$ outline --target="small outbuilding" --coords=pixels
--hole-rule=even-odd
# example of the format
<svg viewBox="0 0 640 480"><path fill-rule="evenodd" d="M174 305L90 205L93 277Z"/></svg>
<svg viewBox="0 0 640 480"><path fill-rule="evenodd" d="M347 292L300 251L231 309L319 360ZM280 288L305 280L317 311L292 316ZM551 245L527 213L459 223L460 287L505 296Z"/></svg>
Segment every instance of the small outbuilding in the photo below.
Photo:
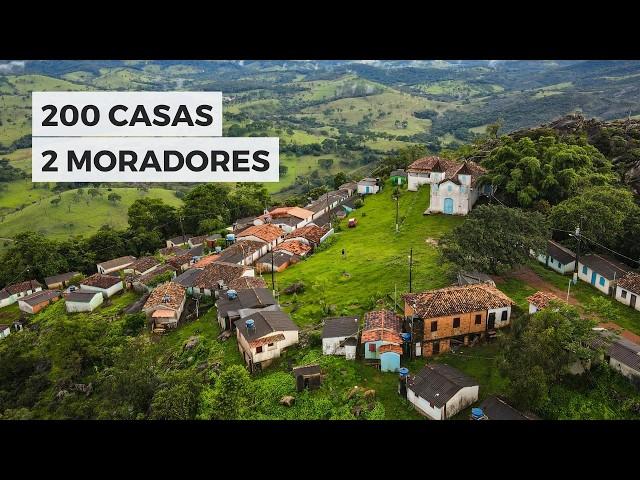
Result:
<svg viewBox="0 0 640 480"><path fill-rule="evenodd" d="M43 290L21 298L18 303L19 307L21 311L31 314L36 314L50 304L55 302L61 298L61 292L58 290Z"/></svg>
<svg viewBox="0 0 640 480"><path fill-rule="evenodd" d="M638 301L638 297L640 297L640 274L629 272L617 282L615 299L616 297L616 300L637 310L640 311L640 301Z"/></svg>
<svg viewBox="0 0 640 480"><path fill-rule="evenodd" d="M63 289L70 285L69 284L70 280L77 276L82 275L78 272L69 272L44 278L45 283L48 289Z"/></svg>
<svg viewBox="0 0 640 480"><path fill-rule="evenodd" d="M309 365L296 367L292 369L292 373L296 381L296 387L298 392L301 392L305 389L314 390L320 387L321 383L321 367L317 364L311 364Z"/></svg>
<svg viewBox="0 0 640 480"><path fill-rule="evenodd" d="M123 290L123 282L119 277L97 273L85 279L81 282L80 287L81 290L96 291L101 292L105 298L109 298L115 294Z"/></svg>
<svg viewBox="0 0 640 480"><path fill-rule="evenodd" d="M537 420L538 418L530 414L525 414L517 410L508 404L502 399L496 396L490 396L483 401L480 406L481 414L478 419L489 420L513 420L517 421L530 420Z"/></svg>
<svg viewBox="0 0 640 480"><path fill-rule="evenodd" d="M533 314L545 308L552 302L562 302L562 300L554 294L540 291L539 291L530 296L526 298L529 303L529 314Z"/></svg>
<svg viewBox="0 0 640 480"><path fill-rule="evenodd" d="M136 261L136 257L132 256L125 256L99 263L97 265L97 269L98 273L103 274L107 274L123 270L129 266Z"/></svg>
<svg viewBox="0 0 640 480"><path fill-rule="evenodd" d="M404 169L396 169L398 170L393 170L390 174L390 179L392 184L395 185L401 185L406 183L407 181L407 174Z"/></svg>
<svg viewBox="0 0 640 480"><path fill-rule="evenodd" d="M352 351L353 356L350 358L347 355L348 346L346 340L352 339L351 343L357 345L359 330L359 321L357 317L333 317L325 319L322 334L322 347L324 355L337 355L344 356L350 359L355 358L355 347Z"/></svg>
<svg viewBox="0 0 640 480"><path fill-rule="evenodd" d="M446 364L428 364L415 375L407 376L407 399L415 408L418 412L434 420L444 420L452 417L478 400L479 388L478 382L457 369Z"/></svg>
<svg viewBox="0 0 640 480"><path fill-rule="evenodd" d="M67 293L64 295L66 311L69 313L84 312L91 312L104 302L104 297L102 293L98 291L77 290L72 292Z"/></svg>
<svg viewBox="0 0 640 480"><path fill-rule="evenodd" d="M547 244L547 252L536 256L539 262L561 274L573 273L575 268L576 255L574 252L560 244L550 239Z"/></svg>
<svg viewBox="0 0 640 480"><path fill-rule="evenodd" d="M364 178L357 183L357 192L360 194L376 194L380 189L380 187L378 179L372 178Z"/></svg>

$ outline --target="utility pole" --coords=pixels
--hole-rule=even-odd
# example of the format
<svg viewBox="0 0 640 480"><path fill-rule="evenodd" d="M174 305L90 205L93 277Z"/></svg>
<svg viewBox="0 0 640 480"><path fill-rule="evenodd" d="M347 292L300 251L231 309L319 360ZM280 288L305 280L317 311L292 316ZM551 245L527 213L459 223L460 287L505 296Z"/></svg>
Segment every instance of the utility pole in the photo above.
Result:
<svg viewBox="0 0 640 480"><path fill-rule="evenodd" d="M398 233L399 229L399 195L396 195L395 200L396 198L396 233Z"/></svg>
<svg viewBox="0 0 640 480"><path fill-rule="evenodd" d="M273 249L272 247L271 254L271 267L272 285L273 295L275 298L276 294L275 279L274 260L274 256Z"/></svg>
<svg viewBox="0 0 640 480"><path fill-rule="evenodd" d="M412 293L412 262L413 264L412 255L413 250L412 247L410 251L409 262L409 293Z"/></svg>
<svg viewBox="0 0 640 480"><path fill-rule="evenodd" d="M573 278L573 283L576 284L578 279L578 266L580 257L581 249L581 233L582 221L583 217L581 215L579 226L576 227L574 235L577 241L576 257Z"/></svg>
<svg viewBox="0 0 640 480"><path fill-rule="evenodd" d="M179 218L180 228L181 226L182 237L183 241L185 238L185 233L183 225L183 217L181 216L177 217Z"/></svg>

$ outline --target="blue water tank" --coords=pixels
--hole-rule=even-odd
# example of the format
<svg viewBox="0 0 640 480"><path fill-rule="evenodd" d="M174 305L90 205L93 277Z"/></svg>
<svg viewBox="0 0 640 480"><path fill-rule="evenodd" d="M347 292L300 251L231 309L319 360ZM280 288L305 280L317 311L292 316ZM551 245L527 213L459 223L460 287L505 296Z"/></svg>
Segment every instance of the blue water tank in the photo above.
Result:
<svg viewBox="0 0 640 480"><path fill-rule="evenodd" d="M405 367L403 367L399 369L399 371L400 377L404 377L408 376L409 372L409 369Z"/></svg>
<svg viewBox="0 0 640 480"><path fill-rule="evenodd" d="M403 339L403 341L408 342L410 342L411 338L411 333L402 333L401 335Z"/></svg>
<svg viewBox="0 0 640 480"><path fill-rule="evenodd" d="M215 252L218 253L219 253L223 250L222 249L220 246L216 246L215 248Z"/></svg>
<svg viewBox="0 0 640 480"><path fill-rule="evenodd" d="M253 319L247 319L245 322L245 324L248 330L250 330L254 328L255 323Z"/></svg>
<svg viewBox="0 0 640 480"><path fill-rule="evenodd" d="M228 290L227 289L226 295L227 293L227 298L230 300L237 298L237 291L232 289Z"/></svg>
<svg viewBox="0 0 640 480"><path fill-rule="evenodd" d="M472 408L472 417L475 419L479 419L484 416L484 414L483 409L475 407L477 408Z"/></svg>
<svg viewBox="0 0 640 480"><path fill-rule="evenodd" d="M231 242L235 241L235 234L227 234L226 236L226 240Z"/></svg>

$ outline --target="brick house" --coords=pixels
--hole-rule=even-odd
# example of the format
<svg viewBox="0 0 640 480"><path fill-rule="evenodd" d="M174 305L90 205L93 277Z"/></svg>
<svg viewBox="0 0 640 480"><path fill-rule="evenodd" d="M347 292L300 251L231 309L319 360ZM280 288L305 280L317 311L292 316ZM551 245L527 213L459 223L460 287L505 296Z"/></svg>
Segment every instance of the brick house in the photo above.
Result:
<svg viewBox="0 0 640 480"><path fill-rule="evenodd" d="M412 346L416 356L428 356L450 350L452 343L467 345L478 337L482 338L495 335L495 330L509 325L513 301L503 293L489 284L480 283L462 286L455 286L418 293L410 293L403 296L405 303L405 316L411 326Z"/></svg>

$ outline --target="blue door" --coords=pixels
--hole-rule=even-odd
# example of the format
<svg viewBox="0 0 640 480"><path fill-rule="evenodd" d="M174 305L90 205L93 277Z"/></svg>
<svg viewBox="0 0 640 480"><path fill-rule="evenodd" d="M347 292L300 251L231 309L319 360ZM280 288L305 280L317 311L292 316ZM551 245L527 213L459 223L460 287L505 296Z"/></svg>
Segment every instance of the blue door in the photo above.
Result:
<svg viewBox="0 0 640 480"><path fill-rule="evenodd" d="M365 188L365 193L370 193L370 188L371 187L367 186Z"/></svg>
<svg viewBox="0 0 640 480"><path fill-rule="evenodd" d="M596 274L595 270L593 273L592 271L591 284L593 285L597 284L596 283L597 272Z"/></svg>
<svg viewBox="0 0 640 480"><path fill-rule="evenodd" d="M445 198L444 201L444 213L447 214L453 214L453 200L450 198Z"/></svg>

